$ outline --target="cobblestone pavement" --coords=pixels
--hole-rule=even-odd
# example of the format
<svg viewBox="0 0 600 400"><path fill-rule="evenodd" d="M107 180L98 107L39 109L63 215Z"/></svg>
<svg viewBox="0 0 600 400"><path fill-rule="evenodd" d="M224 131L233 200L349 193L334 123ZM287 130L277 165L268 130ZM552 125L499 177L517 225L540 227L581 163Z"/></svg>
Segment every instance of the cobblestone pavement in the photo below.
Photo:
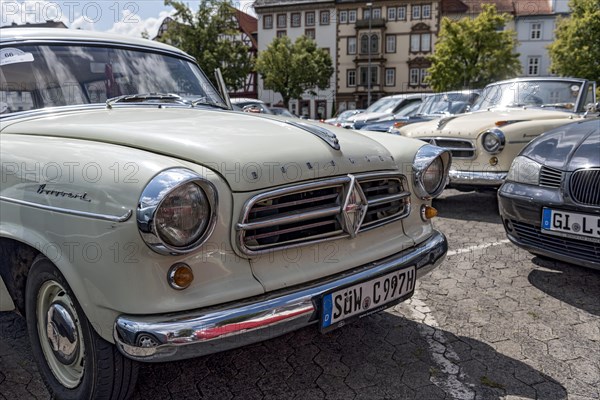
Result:
<svg viewBox="0 0 600 400"><path fill-rule="evenodd" d="M495 195L448 191L433 204L441 211L435 225L449 237L450 247L447 262L421 281L412 300L325 335L310 327L268 342L185 362L142 366L136 399L361 399L600 399L600 272L540 259L508 243L499 220ZM0 399L48 398L32 359L23 319L12 314L0 312Z"/></svg>

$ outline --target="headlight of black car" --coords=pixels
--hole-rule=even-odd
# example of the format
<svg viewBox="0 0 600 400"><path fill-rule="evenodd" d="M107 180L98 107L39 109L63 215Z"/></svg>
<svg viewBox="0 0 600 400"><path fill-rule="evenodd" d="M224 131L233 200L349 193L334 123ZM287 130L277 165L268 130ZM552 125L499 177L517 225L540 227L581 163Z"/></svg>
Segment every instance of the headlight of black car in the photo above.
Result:
<svg viewBox="0 0 600 400"><path fill-rule="evenodd" d="M413 163L415 193L422 199L427 199L437 197L443 190L447 182L447 177L451 160L451 156L450 152L440 147L429 145L425 145L418 150Z"/></svg>
<svg viewBox="0 0 600 400"><path fill-rule="evenodd" d="M517 156L513 161L506 179L508 181L516 182L534 185L538 185L541 166L538 162L524 156Z"/></svg>
<svg viewBox="0 0 600 400"><path fill-rule="evenodd" d="M505 136L503 132L499 129L494 128L487 131L482 135L482 146L488 153L492 154L496 154L500 153L503 149L505 145Z"/></svg>
<svg viewBox="0 0 600 400"><path fill-rule="evenodd" d="M216 221L216 206L217 198L216 191L212 184L193 171L181 168L175 168L162 172L153 178L143 191L138 204L137 215L138 228L143 239L151 249L161 254L183 254L193 251L202 244L211 233Z"/></svg>

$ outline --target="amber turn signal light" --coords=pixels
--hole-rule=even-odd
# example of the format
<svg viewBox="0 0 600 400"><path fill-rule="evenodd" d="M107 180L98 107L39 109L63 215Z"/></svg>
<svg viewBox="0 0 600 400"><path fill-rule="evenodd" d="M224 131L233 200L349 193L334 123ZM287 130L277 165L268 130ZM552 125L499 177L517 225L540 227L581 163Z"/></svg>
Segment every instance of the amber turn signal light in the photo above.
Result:
<svg viewBox="0 0 600 400"><path fill-rule="evenodd" d="M190 286L194 278L192 270L187 264L181 263L177 263L172 266L169 271L168 276L168 283L172 288L177 290L181 290L185 289Z"/></svg>
<svg viewBox="0 0 600 400"><path fill-rule="evenodd" d="M426 205L421 206L421 218L425 221L429 220L437 216L438 215L438 211L434 207Z"/></svg>

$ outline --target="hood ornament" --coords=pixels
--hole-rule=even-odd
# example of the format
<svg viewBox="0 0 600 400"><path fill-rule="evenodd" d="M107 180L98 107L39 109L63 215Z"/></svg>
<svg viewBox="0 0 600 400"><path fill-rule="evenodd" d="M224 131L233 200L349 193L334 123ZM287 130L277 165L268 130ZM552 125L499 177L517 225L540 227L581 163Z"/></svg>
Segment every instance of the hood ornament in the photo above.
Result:
<svg viewBox="0 0 600 400"><path fill-rule="evenodd" d="M302 122L286 120L285 123L293 126L308 132L318 137L324 141L335 150L340 150L341 148L339 142L336 135L332 132L322 127L317 126Z"/></svg>

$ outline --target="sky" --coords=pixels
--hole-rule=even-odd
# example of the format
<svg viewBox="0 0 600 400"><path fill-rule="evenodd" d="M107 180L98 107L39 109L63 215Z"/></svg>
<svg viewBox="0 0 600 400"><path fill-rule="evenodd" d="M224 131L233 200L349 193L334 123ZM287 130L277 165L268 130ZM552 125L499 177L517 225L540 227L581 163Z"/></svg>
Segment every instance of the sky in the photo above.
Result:
<svg viewBox="0 0 600 400"><path fill-rule="evenodd" d="M173 12L172 8L165 6L163 0L53 0L0 0L0 26L9 25L14 22L18 24L41 22L48 20L59 20L63 22L70 28L92 30L139 37L146 30L149 34L150 38L154 37L163 19ZM254 0L232 0L233 5L251 15L255 15L251 5ZM199 0L184 0L193 10L197 9Z"/></svg>

